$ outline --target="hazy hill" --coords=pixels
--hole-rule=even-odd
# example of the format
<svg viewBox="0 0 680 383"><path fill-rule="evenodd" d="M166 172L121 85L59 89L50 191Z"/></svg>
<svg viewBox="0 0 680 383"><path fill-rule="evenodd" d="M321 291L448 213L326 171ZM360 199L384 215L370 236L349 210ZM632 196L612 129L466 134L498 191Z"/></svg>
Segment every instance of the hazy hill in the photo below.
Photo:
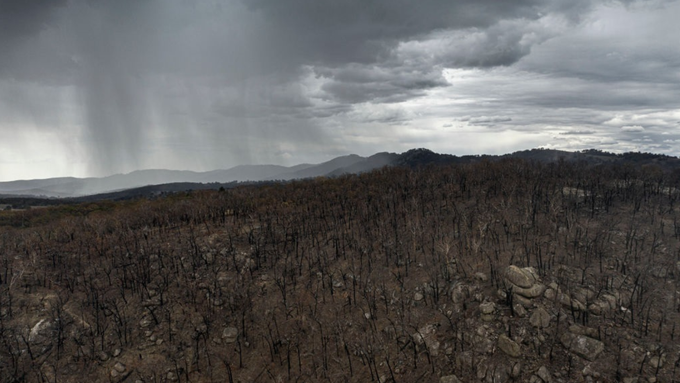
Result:
<svg viewBox="0 0 680 383"><path fill-rule="evenodd" d="M276 179L285 180L309 178L328 175L330 173L336 171L341 171L346 168L354 165L366 159L365 158L357 155L352 154L347 156L338 157L334 159L315 166L276 175L268 178L272 180Z"/></svg>
<svg viewBox="0 0 680 383"><path fill-rule="evenodd" d="M81 179L72 177L4 182L0 182L0 194L20 196L35 196L65 198L108 193L147 186L180 183L192 189L204 189L205 187L190 184L224 183L254 181L284 181L288 180L362 173L386 166L403 166L412 168L431 165L464 164L487 160L492 161L514 158L543 162L552 162L560 160L582 162L589 165L595 165L609 163L628 163L634 165L655 165L664 170L680 169L680 159L670 156L647 153L635 153L615 154L592 149L579 152L571 152L547 149L533 149L502 155L474 155L458 156L447 154L440 154L420 147L400 154L383 152L367 157L352 155L342 156L320 164L302 164L289 167L277 165L242 165L227 169L202 172L167 170L160 169L135 171L127 174L120 174L99 178L85 178Z"/></svg>

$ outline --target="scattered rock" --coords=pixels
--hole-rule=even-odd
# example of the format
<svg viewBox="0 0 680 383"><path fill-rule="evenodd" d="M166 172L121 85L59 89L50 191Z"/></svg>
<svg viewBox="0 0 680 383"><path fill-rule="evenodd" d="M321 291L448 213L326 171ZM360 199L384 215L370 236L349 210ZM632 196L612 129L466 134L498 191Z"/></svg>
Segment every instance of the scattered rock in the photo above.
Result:
<svg viewBox="0 0 680 383"><path fill-rule="evenodd" d="M124 364L120 362L116 362L116 363L113 368L110 372L111 379L115 382L121 382L125 380L131 373Z"/></svg>
<svg viewBox="0 0 680 383"><path fill-rule="evenodd" d="M600 353L604 350L604 345L602 342L584 335L577 335L570 333L566 333L562 336L561 340L564 346L577 355L589 361L595 360Z"/></svg>
<svg viewBox="0 0 680 383"><path fill-rule="evenodd" d="M524 306L519 303L514 303L513 306L513 311L515 315L521 318L525 317L527 315L527 311Z"/></svg>
<svg viewBox="0 0 680 383"><path fill-rule="evenodd" d="M574 299L584 304L591 301L595 298L596 293L593 291L589 289L585 288L578 288L572 295Z"/></svg>
<svg viewBox="0 0 680 383"><path fill-rule="evenodd" d="M222 337L225 343L235 343L237 339L238 335L238 329L235 327L225 327L222 333Z"/></svg>
<svg viewBox="0 0 680 383"><path fill-rule="evenodd" d="M454 375L449 375L447 376L442 376L440 379L440 383L462 383L458 377Z"/></svg>
<svg viewBox="0 0 680 383"><path fill-rule="evenodd" d="M551 319L550 315L544 308L540 307L533 312L529 320L532 326L540 328L545 328L549 326Z"/></svg>
<svg viewBox="0 0 680 383"><path fill-rule="evenodd" d="M552 383L552 377L548 369L544 366L543 366L539 368L539 369L536 373L537 376L545 383Z"/></svg>
<svg viewBox="0 0 680 383"><path fill-rule="evenodd" d="M546 299L557 302L561 304L567 308L572 309L579 311L584 311L586 308L585 303L582 302L576 299L572 299L569 295L563 292L559 289L547 288L543 294Z"/></svg>
<svg viewBox="0 0 680 383"><path fill-rule="evenodd" d="M493 352L494 348L494 343L491 336L492 333L489 329L487 325L483 325L478 327L474 335L473 340L474 346L476 351L483 354L489 354Z"/></svg>
<svg viewBox="0 0 680 383"><path fill-rule="evenodd" d="M486 382L495 383L506 383L509 379L509 373L506 366L503 364L498 364L487 370L486 378Z"/></svg>
<svg viewBox="0 0 680 383"><path fill-rule="evenodd" d="M654 368L661 368L665 364L666 358L665 354L664 353L661 357L657 356L652 357L650 360L650 365Z"/></svg>
<svg viewBox="0 0 680 383"><path fill-rule="evenodd" d="M479 306L481 313L486 315L494 313L496 308L494 303L492 302L485 302L479 305Z"/></svg>
<svg viewBox="0 0 680 383"><path fill-rule="evenodd" d="M569 331L573 334L580 335L584 335L591 338L595 338L595 339L599 338L599 333L597 329L580 325L574 324L569 327Z"/></svg>
<svg viewBox="0 0 680 383"><path fill-rule="evenodd" d="M53 328L53 322L46 319L41 319L31 328L28 341L35 344L44 344L51 343Z"/></svg>
<svg viewBox="0 0 680 383"><path fill-rule="evenodd" d="M484 379L487 375L488 365L484 362L486 361L483 361L477 365L476 370L476 375L477 377L480 381Z"/></svg>
<svg viewBox="0 0 680 383"><path fill-rule="evenodd" d="M437 356L440 346L440 342L436 338L436 334L437 324L430 324L420 328L417 332L411 335L416 344L421 345L425 344L429 351L432 356Z"/></svg>
<svg viewBox="0 0 680 383"><path fill-rule="evenodd" d="M498 343L498 347L506 354L512 357L518 358L517 357L521 356L521 349L519 345L504 334L499 336Z"/></svg>
<svg viewBox="0 0 680 383"><path fill-rule="evenodd" d="M549 288L545 290L544 295L545 298L552 301L553 300L556 298L556 289L550 288Z"/></svg>
<svg viewBox="0 0 680 383"><path fill-rule="evenodd" d="M418 292L417 292L415 293L414 294L414 298L413 296L414 301L419 302L417 301L422 301L424 297L422 293Z"/></svg>
<svg viewBox="0 0 680 383"><path fill-rule="evenodd" d="M597 379L602 375L597 371L594 368L591 364L587 364L582 371L582 375L585 377L589 377L589 376Z"/></svg>
<svg viewBox="0 0 680 383"><path fill-rule="evenodd" d="M463 284L456 284L451 290L451 298L454 303L460 303L464 302L468 298L470 294L468 286L467 286Z"/></svg>
<svg viewBox="0 0 680 383"><path fill-rule="evenodd" d="M476 272L478 273L475 273L475 279L476 279L481 282L487 282L488 280L488 276L484 273L480 272Z"/></svg>
<svg viewBox="0 0 680 383"><path fill-rule="evenodd" d="M517 362L513 363L510 371L509 374L511 378L515 379L519 377L521 373L521 364L522 363Z"/></svg>
<svg viewBox="0 0 680 383"><path fill-rule="evenodd" d="M587 307L591 314L598 315L598 316L609 310L609 306L607 302L598 301L600 302L595 302L591 304Z"/></svg>
<svg viewBox="0 0 680 383"><path fill-rule="evenodd" d="M668 277L669 273L669 269L663 265L659 265L652 267L650 270L650 274L658 278L664 278Z"/></svg>

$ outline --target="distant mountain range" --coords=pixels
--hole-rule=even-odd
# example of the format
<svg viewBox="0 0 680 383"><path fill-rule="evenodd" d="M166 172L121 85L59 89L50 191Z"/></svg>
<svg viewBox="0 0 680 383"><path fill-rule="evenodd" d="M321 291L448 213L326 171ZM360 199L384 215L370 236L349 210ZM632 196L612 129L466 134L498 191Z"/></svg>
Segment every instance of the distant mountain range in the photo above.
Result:
<svg viewBox="0 0 680 383"><path fill-rule="evenodd" d="M594 164L618 162L628 162L636 164L655 164L666 170L680 169L680 159L664 155L644 153L634 153L616 154L595 150L572 152L544 149L534 149L503 155L459 156L435 153L427 149L413 149L400 154L383 152L367 157L363 157L353 154L336 158L320 164L304 164L288 167L276 165L241 165L229 169L203 172L165 170L144 170L98 178L77 178L71 177L0 182L0 195L7 197L27 197L72 198L108 193L107 199L114 198L117 192L121 192L121 196L132 196L130 189L143 188L138 194L143 195L153 192L172 191L226 187L232 186L240 182L284 181L325 176L338 176L344 174L358 174L386 166L399 166L414 167L438 164L457 164L469 163L485 160L497 160L507 158L519 158L544 162L556 161L562 159L569 161L582 161L588 164ZM164 185L152 188L150 185Z"/></svg>

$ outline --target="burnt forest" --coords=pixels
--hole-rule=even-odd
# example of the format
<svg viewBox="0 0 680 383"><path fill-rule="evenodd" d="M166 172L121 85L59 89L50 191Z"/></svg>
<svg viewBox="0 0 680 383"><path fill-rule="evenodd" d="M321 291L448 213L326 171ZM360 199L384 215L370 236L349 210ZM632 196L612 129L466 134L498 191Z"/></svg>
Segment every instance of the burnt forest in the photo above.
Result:
<svg viewBox="0 0 680 383"><path fill-rule="evenodd" d="M118 201L92 201L0 212L0 381L5 382L434 382L536 382L680 382L680 171L650 163L552 161L513 158L481 159L467 163L387 167L360 174L244 185L218 190L200 190Z"/></svg>

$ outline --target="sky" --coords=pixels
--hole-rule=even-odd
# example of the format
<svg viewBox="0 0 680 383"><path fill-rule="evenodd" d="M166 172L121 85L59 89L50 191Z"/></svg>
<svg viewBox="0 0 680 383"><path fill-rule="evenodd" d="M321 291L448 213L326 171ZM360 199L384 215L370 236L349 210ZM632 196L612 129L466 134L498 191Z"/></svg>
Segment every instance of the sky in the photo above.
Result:
<svg viewBox="0 0 680 383"><path fill-rule="evenodd" d="M680 0L97 0L0 0L0 181L64 176L91 177L155 168L204 171L246 164L280 164L317 163L351 153L367 156L382 151L399 152L421 147L450 154L499 154L539 147L569 150L595 148L613 152L642 151L680 156Z"/></svg>

